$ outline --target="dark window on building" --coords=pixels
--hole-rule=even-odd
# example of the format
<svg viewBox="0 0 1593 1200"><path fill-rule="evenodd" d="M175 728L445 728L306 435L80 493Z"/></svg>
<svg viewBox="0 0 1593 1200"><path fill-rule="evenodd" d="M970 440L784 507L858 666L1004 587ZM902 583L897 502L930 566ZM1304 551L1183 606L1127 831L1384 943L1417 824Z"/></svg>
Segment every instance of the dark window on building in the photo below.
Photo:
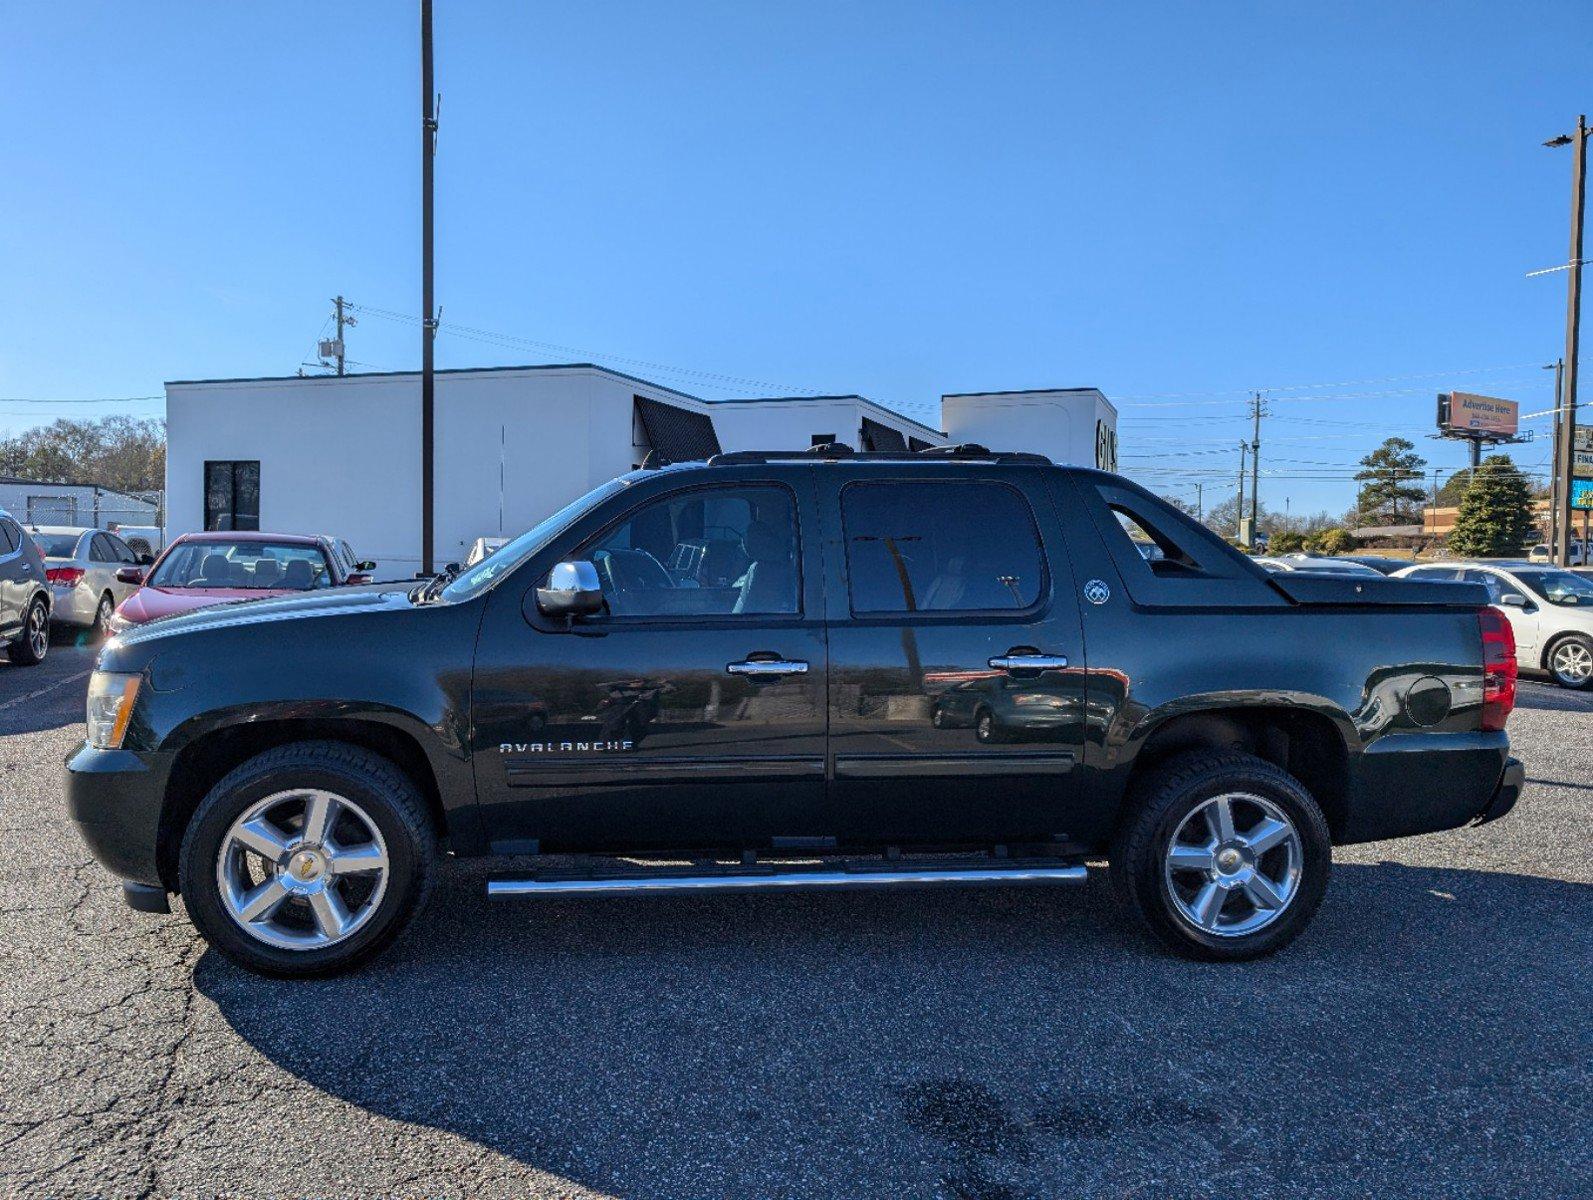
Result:
<svg viewBox="0 0 1593 1200"><path fill-rule="evenodd" d="M204 464L205 496L205 531L259 531L260 463L256 461L208 461Z"/></svg>
<svg viewBox="0 0 1593 1200"><path fill-rule="evenodd" d="M1044 561L1035 524L1026 501L1012 488L995 482L875 482L849 485L842 493L842 512L847 548L852 612L877 613L1018 610L1033 606L1043 593Z"/></svg>
<svg viewBox="0 0 1593 1200"><path fill-rule="evenodd" d="M906 451L907 447L904 435L898 430L864 417L861 423L861 442L865 451L876 452Z"/></svg>
<svg viewBox="0 0 1593 1200"><path fill-rule="evenodd" d="M593 562L612 616L679 618L764 614L794 614L800 611L796 516L792 496L783 486L703 488L663 498L647 505L588 544L578 555Z"/></svg>
<svg viewBox="0 0 1593 1200"><path fill-rule="evenodd" d="M721 447L711 419L707 414L695 412L642 396L634 396L634 411L647 447L671 462L704 460L720 453Z"/></svg>

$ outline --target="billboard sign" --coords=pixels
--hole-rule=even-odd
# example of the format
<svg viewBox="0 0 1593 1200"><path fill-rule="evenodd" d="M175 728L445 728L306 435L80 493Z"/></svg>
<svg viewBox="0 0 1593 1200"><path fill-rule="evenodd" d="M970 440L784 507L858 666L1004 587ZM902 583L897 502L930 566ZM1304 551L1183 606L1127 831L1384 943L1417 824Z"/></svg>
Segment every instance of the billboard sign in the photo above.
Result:
<svg viewBox="0 0 1593 1200"><path fill-rule="evenodd" d="M1573 476L1579 478L1593 478L1593 452L1576 450L1573 453Z"/></svg>
<svg viewBox="0 0 1593 1200"><path fill-rule="evenodd" d="M1512 439L1518 432L1519 404L1513 401L1460 392L1439 395L1438 423L1441 430Z"/></svg>
<svg viewBox="0 0 1593 1200"><path fill-rule="evenodd" d="M1593 452L1593 426L1577 425L1574 431L1573 446L1575 450Z"/></svg>
<svg viewBox="0 0 1593 1200"><path fill-rule="evenodd" d="M1570 496L1570 506L1574 509L1580 509L1584 510L1593 509L1593 480L1580 479L1572 481Z"/></svg>

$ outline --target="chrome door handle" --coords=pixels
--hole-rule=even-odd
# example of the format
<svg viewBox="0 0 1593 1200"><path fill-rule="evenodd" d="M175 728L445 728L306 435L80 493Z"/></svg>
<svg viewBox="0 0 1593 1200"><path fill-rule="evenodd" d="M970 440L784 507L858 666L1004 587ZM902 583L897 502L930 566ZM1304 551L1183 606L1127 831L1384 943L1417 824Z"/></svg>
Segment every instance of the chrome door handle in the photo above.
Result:
<svg viewBox="0 0 1593 1200"><path fill-rule="evenodd" d="M1065 656L1034 653L1027 654L1009 654L990 658L988 661L991 668L1002 671L1034 671L1038 672L1065 668L1068 661Z"/></svg>
<svg viewBox="0 0 1593 1200"><path fill-rule="evenodd" d="M727 664L726 669L728 674L760 678L765 678L806 673L810 665L805 661L769 659L765 660L745 660Z"/></svg>

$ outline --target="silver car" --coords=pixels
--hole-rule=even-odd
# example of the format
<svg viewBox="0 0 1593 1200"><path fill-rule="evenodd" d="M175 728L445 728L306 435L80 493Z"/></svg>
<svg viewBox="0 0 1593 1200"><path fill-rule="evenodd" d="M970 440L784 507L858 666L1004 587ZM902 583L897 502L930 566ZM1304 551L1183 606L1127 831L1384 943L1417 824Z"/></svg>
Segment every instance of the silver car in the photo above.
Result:
<svg viewBox="0 0 1593 1200"><path fill-rule="evenodd" d="M92 528L57 526L29 526L28 531L44 555L47 577L53 600L50 617L53 624L87 629L102 637L108 634L111 614L120 603L139 588L137 584L117 578L122 569L139 565L140 559L118 536Z"/></svg>

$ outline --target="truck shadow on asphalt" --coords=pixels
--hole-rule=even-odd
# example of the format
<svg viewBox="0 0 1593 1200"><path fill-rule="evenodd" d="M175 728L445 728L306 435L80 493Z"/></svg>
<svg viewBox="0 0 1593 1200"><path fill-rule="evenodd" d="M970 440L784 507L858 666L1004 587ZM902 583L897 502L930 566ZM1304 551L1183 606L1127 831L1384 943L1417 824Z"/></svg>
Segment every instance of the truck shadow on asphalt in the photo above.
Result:
<svg viewBox="0 0 1593 1200"><path fill-rule="evenodd" d="M1192 963L1159 953L1118 915L1099 871L1079 890L706 897L489 903L480 894L488 868L465 862L446 870L433 906L404 941L359 975L300 984L260 980L207 951L194 980L241 1039L293 1076L378 1116L448 1131L526 1165L617 1196L825 1194L1010 1198L1148 1187L1153 1193L1232 1180L1408 1187L1441 1160L1453 1179L1501 1177L1524 1192L1554 1192L1558 1144L1569 1154L1577 1121L1566 1083L1585 1060L1593 888L1535 877L1396 865L1341 865L1314 927L1281 956L1238 967ZM1496 1107L1512 1128L1479 1141L1478 1112Z"/></svg>

